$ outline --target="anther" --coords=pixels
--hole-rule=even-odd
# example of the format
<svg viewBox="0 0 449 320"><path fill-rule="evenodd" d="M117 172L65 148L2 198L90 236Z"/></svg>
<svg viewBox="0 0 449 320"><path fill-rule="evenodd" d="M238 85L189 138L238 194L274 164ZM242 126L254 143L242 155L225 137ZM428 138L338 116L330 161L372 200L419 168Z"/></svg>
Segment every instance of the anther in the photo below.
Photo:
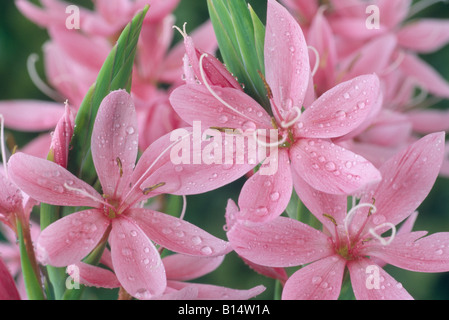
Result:
<svg viewBox="0 0 449 320"><path fill-rule="evenodd" d="M144 195L148 195L151 192L165 185L167 183L163 182L160 182L162 183L159 183L150 187L148 187L144 189L143 188L143 193Z"/></svg>
<svg viewBox="0 0 449 320"><path fill-rule="evenodd" d="M337 227L337 223L335 219L335 218L328 214L325 214L324 212L323 216L331 221L335 226L336 227Z"/></svg>
<svg viewBox="0 0 449 320"><path fill-rule="evenodd" d="M123 170L122 163L119 157L117 157L116 160L117 164L119 168L120 174L120 179L123 175Z"/></svg>

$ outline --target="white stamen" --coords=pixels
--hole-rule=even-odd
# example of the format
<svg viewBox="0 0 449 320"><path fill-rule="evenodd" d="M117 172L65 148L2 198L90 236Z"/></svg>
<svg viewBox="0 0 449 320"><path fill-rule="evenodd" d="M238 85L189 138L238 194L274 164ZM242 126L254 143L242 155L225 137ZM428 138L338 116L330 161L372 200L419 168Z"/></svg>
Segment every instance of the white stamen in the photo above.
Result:
<svg viewBox="0 0 449 320"><path fill-rule="evenodd" d="M313 78L318 70L320 63L320 55L317 49L316 48L312 46L308 46L308 48L314 52L316 59L314 67L311 73Z"/></svg>
<svg viewBox="0 0 449 320"><path fill-rule="evenodd" d="M297 114L295 117L295 118L288 122L285 122L283 119L281 122L281 127L285 129L289 128L291 126L296 123L299 119L302 113L301 114L301 109L298 107L293 107L292 110L295 110Z"/></svg>
<svg viewBox="0 0 449 320"><path fill-rule="evenodd" d="M70 191L73 191L77 192L81 195L89 198L97 202L105 205L106 206L111 207L111 205L104 201L103 201L96 197L90 194L86 191L82 189L75 188L70 186L66 183L63 184L64 188Z"/></svg>
<svg viewBox="0 0 449 320"><path fill-rule="evenodd" d="M2 114L0 114L0 139L2 162L6 178L9 178L8 175L7 167L6 162L7 162L6 157L5 147L4 132L4 118Z"/></svg>
<svg viewBox="0 0 449 320"><path fill-rule="evenodd" d="M286 134L280 141L275 142L267 143L258 139L257 135L257 131L254 131L253 133L253 137L258 145L260 145L264 147L276 147L281 145L286 142L287 138Z"/></svg>
<svg viewBox="0 0 449 320"><path fill-rule="evenodd" d="M218 96L212 89L209 85L206 79L206 77L203 66L203 58L209 56L205 53L201 55L199 62L199 66L202 80L207 89L212 95L213 96L226 107L236 113L249 120L253 122L254 120L249 117L248 117L237 110L230 105Z"/></svg>
<svg viewBox="0 0 449 320"><path fill-rule="evenodd" d="M419 1L412 5L409 10L407 18L409 18L413 16L427 8L434 4L441 2L448 3L449 1L447 0L429 0L427 1Z"/></svg>
<svg viewBox="0 0 449 320"><path fill-rule="evenodd" d="M352 221L354 216L360 208L365 207L369 207L371 208L371 212L372 214L376 212L377 208L373 205L375 204L367 203L362 203L352 207L351 209L347 214L347 215L344 220L344 225L346 233L350 234L349 233L349 226Z"/></svg>
<svg viewBox="0 0 449 320"><path fill-rule="evenodd" d="M37 54L32 54L28 57L27 62L27 69L31 79L35 86L43 93L49 97L56 101L61 101L62 99L60 95L54 90L47 85L39 76L35 67L35 63L39 58Z"/></svg>
<svg viewBox="0 0 449 320"><path fill-rule="evenodd" d="M369 231L371 235L381 242L382 245L386 246L390 244L394 239L396 234L396 226L389 222L385 222L385 223L379 225L373 228L370 228ZM379 229L384 228L384 227L388 227L391 228L392 232L391 236L386 240L387 239L383 238L378 234L375 232Z"/></svg>
<svg viewBox="0 0 449 320"><path fill-rule="evenodd" d="M405 58L405 54L403 50L399 51L398 57L396 58L394 62L382 71L379 74L385 76L399 68Z"/></svg>
<svg viewBox="0 0 449 320"><path fill-rule="evenodd" d="M186 212L187 203L187 199L185 195L182 195L183 203L183 205L181 213L179 218L182 220L183 220Z"/></svg>
<svg viewBox="0 0 449 320"><path fill-rule="evenodd" d="M188 36L186 30L186 26L187 22L184 22L182 31L178 26L173 25L175 26L172 26L172 28L176 29L179 33L180 31L180 33L185 39Z"/></svg>

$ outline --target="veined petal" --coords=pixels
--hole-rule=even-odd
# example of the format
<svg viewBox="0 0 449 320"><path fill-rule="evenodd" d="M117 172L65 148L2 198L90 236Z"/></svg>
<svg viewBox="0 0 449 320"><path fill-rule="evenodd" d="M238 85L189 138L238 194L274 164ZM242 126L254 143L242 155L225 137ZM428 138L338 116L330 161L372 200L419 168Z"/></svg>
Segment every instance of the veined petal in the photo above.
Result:
<svg viewBox="0 0 449 320"><path fill-rule="evenodd" d="M332 255L332 256L316 261L305 267L298 270L286 281L282 295L282 300L337 300L340 294L344 271L345 270L346 260L337 255Z"/></svg>
<svg viewBox="0 0 449 320"><path fill-rule="evenodd" d="M167 279L172 280L182 281L191 280L198 278L207 274L213 271L220 266L223 261L225 256L207 257L202 257L190 256L179 254L174 254L165 257L162 259L166 271Z"/></svg>
<svg viewBox="0 0 449 320"><path fill-rule="evenodd" d="M14 100L10 101L4 101L0 102L0 114L2 114L4 118L6 127L22 131L38 131L53 130L64 113L64 109L62 103L28 100Z"/></svg>
<svg viewBox="0 0 449 320"><path fill-rule="evenodd" d="M283 6L275 1L268 1L267 20L264 49L265 71L265 75L267 82L271 89L276 106L281 110L289 111L289 107L295 106L300 108L303 106L305 97L309 82L310 70L308 50L304 35L298 23ZM276 119L280 122L283 119Z"/></svg>
<svg viewBox="0 0 449 320"><path fill-rule="evenodd" d="M431 189L438 175L443 160L444 152L444 132L429 134L403 150L385 162L380 169L382 176L382 181L372 185L365 191L365 195L361 199L360 203L372 203L374 199L377 210L371 216L366 228L375 227L377 223L389 222L395 225L402 221L415 211L421 203L427 196ZM360 226L366 221L366 214L360 214L355 215L351 225Z"/></svg>
<svg viewBox="0 0 449 320"><path fill-rule="evenodd" d="M411 300L413 299L407 291L403 288L402 284L398 282L387 273L383 269L376 265L367 258L357 259L358 260L349 261L347 265L350 273L351 283L356 299L361 300Z"/></svg>
<svg viewBox="0 0 449 320"><path fill-rule="evenodd" d="M447 20L439 19L421 19L406 25L397 34L399 45L403 47L419 53L430 53L438 50L449 42L449 23Z"/></svg>
<svg viewBox="0 0 449 320"><path fill-rule="evenodd" d="M69 265L66 272L76 281L84 285L111 289L121 287L120 283L114 273L109 270L99 267L80 262L75 264Z"/></svg>
<svg viewBox="0 0 449 320"><path fill-rule="evenodd" d="M430 93L443 98L449 98L449 83L437 72L429 65L421 59L415 55L408 53L404 53L404 58L400 66L400 68L406 76L414 78L422 87Z"/></svg>
<svg viewBox="0 0 449 320"><path fill-rule="evenodd" d="M125 188L129 188L129 183L134 168L138 150L138 141L137 118L133 101L130 95L124 90L118 90L112 92L105 97L100 106L93 129L92 136L92 156L97 173L103 189L103 193L111 197L120 197Z"/></svg>
<svg viewBox="0 0 449 320"><path fill-rule="evenodd" d="M229 243L216 237L188 222L178 218L162 213L148 209L131 209L128 216L134 220L148 237L161 246L175 252L193 256L208 257L220 256L228 253L231 249Z"/></svg>
<svg viewBox="0 0 449 320"><path fill-rule="evenodd" d="M95 209L77 212L64 217L51 224L41 232L38 239L37 248L38 255L41 263L59 267L66 266L79 262L89 253L94 249L103 236L110 223L101 211Z"/></svg>
<svg viewBox="0 0 449 320"><path fill-rule="evenodd" d="M308 263L327 256L332 255L333 251L328 241L328 237L323 233L311 227L293 219L282 217L278 217L268 222L260 224L239 222L235 224L227 233L228 238L232 246L237 253L244 258L254 263L265 266L276 267L287 267L296 266Z"/></svg>
<svg viewBox="0 0 449 320"><path fill-rule="evenodd" d="M292 162L293 170L312 187L320 191L332 194L350 194L358 190L367 184L372 182L379 181L381 177L379 171L369 162L364 158L326 140L314 139L300 139L290 150L290 158Z"/></svg>
<svg viewBox="0 0 449 320"><path fill-rule="evenodd" d="M329 90L318 98L311 106L304 111L299 120L301 127L297 126L295 133L301 137L314 138L332 138L341 136L350 132L362 124L370 113L372 106L377 102L380 88L379 80L376 75L364 75L340 84Z"/></svg>
<svg viewBox="0 0 449 320"><path fill-rule="evenodd" d="M258 295L265 291L265 287L261 285L255 287L251 289L246 290L242 290L234 289L218 286L205 284L191 283L180 282L174 281L169 281L168 286L175 289L180 290L187 287L192 287L196 289L198 293L197 299L202 300L247 300L253 298Z"/></svg>
<svg viewBox="0 0 449 320"><path fill-rule="evenodd" d="M109 239L111 247L111 255L115 273L118 279L125 290L134 297L141 299L148 299L161 294L165 291L166 285L166 276L164 266L158 251L155 247L152 242L137 224L133 220L126 217L122 217L113 220L111 233Z"/></svg>
<svg viewBox="0 0 449 320"><path fill-rule="evenodd" d="M92 187L72 174L68 170L53 162L22 153L15 153L8 161L9 173L10 177L22 190L33 198L41 202L55 205L70 206L79 206L102 207L103 197Z"/></svg>
<svg viewBox="0 0 449 320"><path fill-rule="evenodd" d="M244 185L241 191L238 202L240 209L239 218L245 220L256 222L262 222L270 220L282 214L286 208L290 200L292 191L292 176L290 168L290 163L287 151L279 150L277 160L277 169L274 174L266 175L261 174L260 170L249 179Z"/></svg>
<svg viewBox="0 0 449 320"><path fill-rule="evenodd" d="M194 121L200 121L202 126L206 128L211 127L228 128L245 130L245 122L248 129L263 128L272 128L270 116L267 113L257 102L240 90L232 88L224 88L216 86L211 87L214 92L225 102L229 105L232 109L225 105L210 93L204 85L183 85L173 91L170 97L170 102L175 110L183 120L192 125Z"/></svg>
<svg viewBox="0 0 449 320"><path fill-rule="evenodd" d="M369 249L369 255L379 258L387 263L403 269L420 272L445 272L449 271L449 252L447 248L449 247L449 233L445 232L437 233L421 238L427 232L415 232L411 233L398 234L388 246L377 246Z"/></svg>

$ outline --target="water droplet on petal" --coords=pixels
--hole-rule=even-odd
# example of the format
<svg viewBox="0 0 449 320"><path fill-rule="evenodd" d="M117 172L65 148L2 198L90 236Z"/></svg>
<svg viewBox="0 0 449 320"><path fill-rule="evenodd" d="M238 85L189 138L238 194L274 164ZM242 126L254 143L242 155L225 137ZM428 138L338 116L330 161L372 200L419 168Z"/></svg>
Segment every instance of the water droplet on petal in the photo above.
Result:
<svg viewBox="0 0 449 320"><path fill-rule="evenodd" d="M203 254L208 255L212 254L213 250L208 246L206 246L202 248L201 251Z"/></svg>
<svg viewBox="0 0 449 320"><path fill-rule="evenodd" d="M276 201L279 200L280 196L279 192L273 192L272 194L271 192L270 198L272 201Z"/></svg>
<svg viewBox="0 0 449 320"><path fill-rule="evenodd" d="M325 165L325 169L328 171L334 171L336 170L336 166L334 162L330 161L329 163L328 161Z"/></svg>
<svg viewBox="0 0 449 320"><path fill-rule="evenodd" d="M343 120L346 118L346 112L342 110L338 111L337 111L335 115L338 118L336 119Z"/></svg>
<svg viewBox="0 0 449 320"><path fill-rule="evenodd" d="M194 245L197 245L201 243L202 241L201 237L197 236L193 236L191 240Z"/></svg>
<svg viewBox="0 0 449 320"><path fill-rule="evenodd" d="M226 115L222 115L219 117L219 121L222 123L226 123L228 121L228 117Z"/></svg>
<svg viewBox="0 0 449 320"><path fill-rule="evenodd" d="M134 133L135 131L134 127L131 126L126 129L126 133L130 135Z"/></svg>

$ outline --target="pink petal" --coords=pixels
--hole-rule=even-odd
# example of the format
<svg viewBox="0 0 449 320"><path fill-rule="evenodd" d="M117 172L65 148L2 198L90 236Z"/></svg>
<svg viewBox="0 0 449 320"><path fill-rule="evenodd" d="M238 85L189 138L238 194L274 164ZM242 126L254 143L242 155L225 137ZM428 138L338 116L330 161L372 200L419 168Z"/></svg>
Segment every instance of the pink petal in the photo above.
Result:
<svg viewBox="0 0 449 320"><path fill-rule="evenodd" d="M50 225L42 231L38 239L37 248L39 259L41 263L59 267L66 266L79 262L89 253L95 248L103 236L110 223L101 211L93 209L77 212L60 219Z"/></svg>
<svg viewBox="0 0 449 320"><path fill-rule="evenodd" d="M328 241L328 237L321 232L307 225L295 220L283 217L279 217L271 221L262 224L246 223L236 223L227 233L228 238L232 246L237 253L245 259L260 265L274 267L287 267L301 265L331 255L333 251Z"/></svg>
<svg viewBox="0 0 449 320"><path fill-rule="evenodd" d="M41 202L55 205L70 206L80 206L101 207L103 199L95 189L62 167L55 163L44 159L38 158L22 153L16 153L8 160L9 173L10 177L22 190L33 198Z"/></svg>
<svg viewBox="0 0 449 320"><path fill-rule="evenodd" d="M7 214L22 211L22 206L23 198L20 189L15 185L6 177L2 174L0 174L0 214Z"/></svg>
<svg viewBox="0 0 449 320"><path fill-rule="evenodd" d="M172 280L183 281L196 279L213 271L220 266L223 261L225 256L207 257L197 257L178 254L173 254L166 257L162 259L166 271L167 279Z"/></svg>
<svg viewBox="0 0 449 320"><path fill-rule="evenodd" d="M175 252L183 254L204 257L211 257L220 256L226 254L230 251L230 246L227 242L215 237L207 232L186 221L180 219L163 213L147 209L131 209L129 215L148 237L163 247Z"/></svg>
<svg viewBox="0 0 449 320"><path fill-rule="evenodd" d="M77 282L84 285L104 288L111 289L121 287L120 283L114 273L106 269L80 262L80 263L69 265L66 272Z"/></svg>
<svg viewBox="0 0 449 320"><path fill-rule="evenodd" d="M196 299L201 300L247 300L255 297L265 291L265 286L260 285L248 290L240 290L234 289L218 286L205 284L191 283L186 283L173 281L169 281L168 286L175 289L180 290L187 287L192 287L196 289L198 293L198 295Z"/></svg>
<svg viewBox="0 0 449 320"><path fill-rule="evenodd" d="M361 203L371 203L375 199L376 213L372 214L367 227L375 227L376 221L383 222L387 221L396 225L414 212L429 193L438 175L442 162L444 154L444 134L443 132L428 135L416 142L387 161L380 169L382 176L382 181L369 187L362 198ZM366 216L362 214L354 215L353 224L360 225L364 223Z"/></svg>
<svg viewBox="0 0 449 320"><path fill-rule="evenodd" d="M335 300L339 297L346 263L346 260L337 255L333 255L331 256L314 262L309 265L298 270L287 280L282 293L282 300Z"/></svg>
<svg viewBox="0 0 449 320"><path fill-rule="evenodd" d="M306 1L288 0L282 0L282 3L289 8L294 12L297 12L300 16L301 20L305 19L304 23L307 24L315 17L319 7L319 1L315 0Z"/></svg>
<svg viewBox="0 0 449 320"><path fill-rule="evenodd" d="M292 191L292 179L290 167L290 163L287 152L282 150L278 152L277 163L278 169L275 174L267 175L261 175L260 170L249 179L247 181L242 188L238 203L240 208L240 213L239 218L255 222L262 222L270 220L282 214L286 208L290 200Z"/></svg>
<svg viewBox="0 0 449 320"><path fill-rule="evenodd" d="M344 17L336 19L331 19L331 26L334 33L347 39L351 41L364 40L368 40L382 35L388 31L383 25L379 25L379 29L370 29L366 27L366 24L368 15L362 18L356 17Z"/></svg>
<svg viewBox="0 0 449 320"><path fill-rule="evenodd" d="M50 152L53 158L52 160L56 163L65 168L67 168L68 160L68 156L70 145L74 129L74 116L68 104L67 104L65 108L65 113L57 124L52 136L52 139L50 148Z"/></svg>
<svg viewBox="0 0 449 320"><path fill-rule="evenodd" d="M426 134L441 131L449 131L449 111L444 110L430 109L425 110L419 110L408 112L407 115L408 119L412 122L413 130L419 133Z"/></svg>
<svg viewBox="0 0 449 320"><path fill-rule="evenodd" d="M265 65L265 76L268 84L272 91L273 99L278 109L288 110L288 106L295 106L301 108L304 103L305 94L308 87L310 73L310 69L307 45L302 31L299 25L296 21L284 7L275 1L271 0L268 3L264 53Z"/></svg>
<svg viewBox="0 0 449 320"><path fill-rule="evenodd" d="M381 17L381 23L389 28L393 28L397 26L404 21L407 17L412 1L410 0L399 0L395 1L383 0L379 0L378 4Z"/></svg>
<svg viewBox="0 0 449 320"><path fill-rule="evenodd" d="M362 157L328 141L316 139L299 139L290 150L290 158L292 162L292 166L297 175L306 181L313 188L326 193L335 194L349 194L358 190L367 184L375 181L379 181L381 177L379 172L372 164Z"/></svg>
<svg viewBox="0 0 449 320"><path fill-rule="evenodd" d="M21 298L16 286L14 280L4 262L0 258L0 300L21 300Z"/></svg>
<svg viewBox="0 0 449 320"><path fill-rule="evenodd" d="M168 281L167 284L167 289L165 293L150 300L193 300L197 299L198 295L198 289L192 286L188 286L179 290L169 287L174 283L178 283L174 281Z"/></svg>
<svg viewBox="0 0 449 320"><path fill-rule="evenodd" d="M14 100L10 101L4 101L0 102L0 112L3 116L5 121L5 126L12 129L23 131L38 131L53 130L61 117L63 116L64 112L63 104L54 102L49 102L29 100Z"/></svg>
<svg viewBox="0 0 449 320"><path fill-rule="evenodd" d="M105 97L100 106L95 122L92 134L92 145L91 143L93 161L104 193L110 197L119 198L124 190L129 188L129 182L134 168L138 150L138 141L137 118L134 105L130 95L124 90L119 90L112 92Z"/></svg>
<svg viewBox="0 0 449 320"><path fill-rule="evenodd" d="M355 260L348 262L348 268L350 273L351 283L356 299L361 300L411 300L413 299L407 291L403 288L402 284L398 282L387 273L383 269L372 263L369 259L364 258L362 259ZM379 277L377 282L376 276Z"/></svg>
<svg viewBox="0 0 449 320"><path fill-rule="evenodd" d="M404 58L400 66L401 70L403 71L406 76L414 78L422 87L430 93L443 98L449 98L449 85L447 81L429 65L422 60L418 57L414 55L409 53L405 53Z"/></svg>
<svg viewBox="0 0 449 320"><path fill-rule="evenodd" d="M112 230L109 239L111 247L111 255L115 273L118 279L125 290L134 297L141 299L147 299L161 294L165 291L166 285L166 277L165 270L158 251L150 240L136 223L127 217L112 220Z"/></svg>
<svg viewBox="0 0 449 320"><path fill-rule="evenodd" d="M447 248L449 247L449 233L436 233L429 236L417 239L425 234L425 232L415 232L411 233L398 234L390 245L371 248L368 253L373 256L381 259L387 263L403 269L420 272L445 272L449 271L449 252Z"/></svg>
<svg viewBox="0 0 449 320"><path fill-rule="evenodd" d="M409 49L418 53L430 53L438 50L444 46L449 42L449 23L447 20L439 19L421 19L406 25L397 34L399 45L407 49Z"/></svg>
<svg viewBox="0 0 449 320"><path fill-rule="evenodd" d="M211 127L242 129L268 128L272 128L270 118L266 111L254 100L240 90L230 88L212 87L212 90L220 96L220 98L230 105L233 109L228 108L218 100L202 85L184 85L174 90L170 97L170 101L173 107L183 120L192 125L194 121L201 121L201 125L206 128Z"/></svg>
<svg viewBox="0 0 449 320"><path fill-rule="evenodd" d="M21 152L37 157L42 158L46 158L48 155L52 139L51 134L47 133L43 133L45 134L40 135L34 139L33 139L20 149Z"/></svg>
<svg viewBox="0 0 449 320"><path fill-rule="evenodd" d="M376 102L379 94L379 80L377 76L373 75L365 75L340 84L323 94L308 108L304 112L301 116L296 130L296 134L302 137L313 138L332 138L341 136L350 132L362 124Z"/></svg>
<svg viewBox="0 0 449 320"><path fill-rule="evenodd" d="M151 14L148 15L146 20L153 23L158 21L162 19L174 11L177 6L181 0L155 0L150 3L151 7ZM144 5L148 4L148 0L139 0L134 2L134 10L141 10Z"/></svg>
<svg viewBox="0 0 449 320"><path fill-rule="evenodd" d="M293 181L296 192L302 202L316 218L320 221L329 233L335 235L335 226L331 219L325 217L324 214L325 214L333 218L338 225L342 225L346 215L347 201L347 195L334 195L321 192L314 189L307 183L293 170Z"/></svg>

